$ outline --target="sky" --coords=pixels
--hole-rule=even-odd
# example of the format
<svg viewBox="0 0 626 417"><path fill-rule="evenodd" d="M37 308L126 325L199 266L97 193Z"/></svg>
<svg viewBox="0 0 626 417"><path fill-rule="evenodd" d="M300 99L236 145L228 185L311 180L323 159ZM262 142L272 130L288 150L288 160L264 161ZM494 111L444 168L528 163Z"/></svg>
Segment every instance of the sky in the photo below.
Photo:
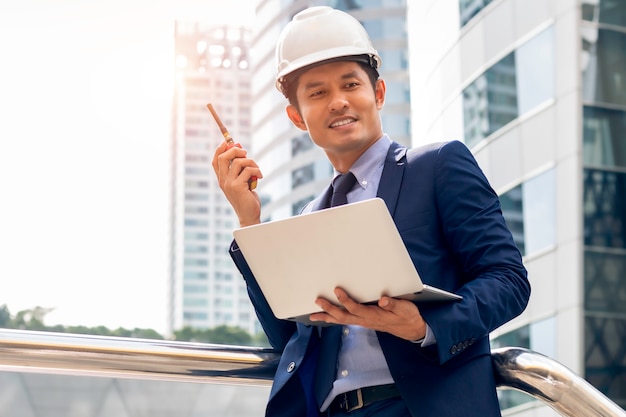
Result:
<svg viewBox="0 0 626 417"><path fill-rule="evenodd" d="M175 19L253 24L253 1L185 0L7 0L0 2L0 172L0 305L6 304L12 314L38 306L53 309L46 317L46 324L152 328L164 334L166 327L166 284L168 264L168 227L170 114L174 76L173 31Z"/></svg>

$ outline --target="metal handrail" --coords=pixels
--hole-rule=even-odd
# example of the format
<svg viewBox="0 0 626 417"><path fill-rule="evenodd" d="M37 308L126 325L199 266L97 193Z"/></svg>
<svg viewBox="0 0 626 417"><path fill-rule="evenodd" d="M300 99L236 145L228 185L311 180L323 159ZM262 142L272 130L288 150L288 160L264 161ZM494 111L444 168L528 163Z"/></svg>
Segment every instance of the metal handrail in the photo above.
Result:
<svg viewBox="0 0 626 417"><path fill-rule="evenodd" d="M0 329L0 371L48 373L82 376L104 376L108 377L159 380L171 380L204 383L226 383L238 385L270 385L280 356L271 349L184 342L85 335ZM519 390L541 400L563 416L580 417L626 417L626 412L571 370L546 356L522 348L502 348L491 351L499 389Z"/></svg>
<svg viewBox="0 0 626 417"><path fill-rule="evenodd" d="M526 349L506 347L492 350L492 359L498 387L505 389L514 389L525 393L547 404L560 414L564 416L579 417L626 417L625 411L581 377L560 363L544 355Z"/></svg>

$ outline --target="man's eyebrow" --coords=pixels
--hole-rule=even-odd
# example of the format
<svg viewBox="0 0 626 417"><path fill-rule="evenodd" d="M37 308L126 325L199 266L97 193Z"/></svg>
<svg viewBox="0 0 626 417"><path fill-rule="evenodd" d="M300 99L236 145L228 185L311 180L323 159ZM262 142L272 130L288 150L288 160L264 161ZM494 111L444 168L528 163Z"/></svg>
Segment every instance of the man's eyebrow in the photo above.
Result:
<svg viewBox="0 0 626 417"><path fill-rule="evenodd" d="M324 84L324 82L322 81L310 81L305 84L304 87L305 90L316 88ZM340 79L345 80L354 78L358 78L358 74L357 71L352 71L341 75Z"/></svg>
<svg viewBox="0 0 626 417"><path fill-rule="evenodd" d="M358 76L357 72L355 71L351 71L351 72L344 74L343 74L341 78L344 79L357 78Z"/></svg>

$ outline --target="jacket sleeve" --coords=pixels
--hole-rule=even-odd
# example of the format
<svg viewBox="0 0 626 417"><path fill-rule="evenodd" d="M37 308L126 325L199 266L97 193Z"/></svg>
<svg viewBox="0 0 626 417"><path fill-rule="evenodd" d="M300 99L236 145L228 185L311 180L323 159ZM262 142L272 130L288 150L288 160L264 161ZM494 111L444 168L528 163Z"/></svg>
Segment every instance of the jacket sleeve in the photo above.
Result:
<svg viewBox="0 0 626 417"><path fill-rule="evenodd" d="M290 338L296 330L296 324L293 322L276 318L271 309L256 280L245 259L236 242L233 240L229 252L235 264L242 275L246 284L249 297L252 303L258 318L265 332L272 347L281 353Z"/></svg>
<svg viewBox="0 0 626 417"><path fill-rule="evenodd" d="M504 220L498 196L489 184L470 151L459 141L444 144L437 150L432 167L434 179L434 193L439 232L448 253L440 259L452 266L441 270L446 274L454 275L454 291L464 298L459 302L433 304L420 307L423 316L435 334L440 364L451 359L477 340L486 337L493 330L517 316L526 308L530 294L530 287L520 253Z"/></svg>

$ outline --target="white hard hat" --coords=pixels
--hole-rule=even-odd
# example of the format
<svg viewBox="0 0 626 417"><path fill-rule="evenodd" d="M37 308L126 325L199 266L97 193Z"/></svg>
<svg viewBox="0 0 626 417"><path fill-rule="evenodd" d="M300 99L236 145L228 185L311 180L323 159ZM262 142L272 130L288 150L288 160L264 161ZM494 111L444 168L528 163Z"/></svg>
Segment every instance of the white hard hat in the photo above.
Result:
<svg viewBox="0 0 626 417"><path fill-rule="evenodd" d="M381 59L373 45L365 29L358 20L345 12L326 6L318 6L308 8L296 14L281 32L276 48L276 61L277 65L276 88L286 96L285 77L308 66L339 58L365 62L375 69L379 68L381 64Z"/></svg>

